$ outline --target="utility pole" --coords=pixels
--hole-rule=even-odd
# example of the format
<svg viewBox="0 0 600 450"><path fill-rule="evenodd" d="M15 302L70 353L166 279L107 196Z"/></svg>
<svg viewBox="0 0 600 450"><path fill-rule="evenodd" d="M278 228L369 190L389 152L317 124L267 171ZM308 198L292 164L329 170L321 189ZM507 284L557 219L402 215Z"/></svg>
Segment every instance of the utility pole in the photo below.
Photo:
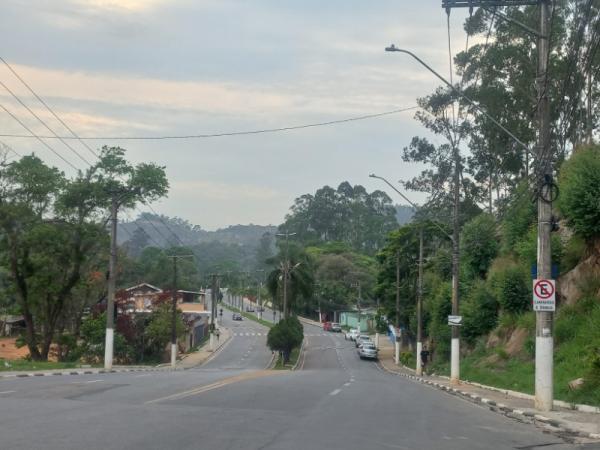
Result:
<svg viewBox="0 0 600 450"><path fill-rule="evenodd" d="M552 275L551 247L552 213L552 166L551 162L552 154L550 142L550 109L547 91L550 23L550 0L540 0L540 36L538 40L538 74L537 78L539 131L538 138L538 162L541 178L538 182L541 188L537 201L538 207L538 234L537 279L551 279ZM554 311L536 311L535 379L535 408L541 411L550 411L553 407L553 323Z"/></svg>
<svg viewBox="0 0 600 450"><path fill-rule="evenodd" d="M259 285L257 298L258 310L258 319L261 320L262 318L262 308L263 310L262 304L261 293L263 285L263 279L265 270L264 269L260 269L256 271L260 274L259 279Z"/></svg>
<svg viewBox="0 0 600 450"><path fill-rule="evenodd" d="M400 252L398 249L396 252L396 301L395 305L396 319L396 328L400 330Z"/></svg>
<svg viewBox="0 0 600 450"><path fill-rule="evenodd" d="M114 311L115 307L114 303L115 297L117 254L117 222L118 206L117 193L113 191L111 201L111 215L110 220L111 224L109 268L107 298L106 321L105 349L104 362L104 370L111 370L113 363L114 324Z"/></svg>
<svg viewBox="0 0 600 450"><path fill-rule="evenodd" d="M172 299L171 343L171 366L176 366L177 348L177 333L176 329L177 315L177 260L185 258L193 258L193 255L172 255L167 257L173 259L173 276Z"/></svg>
<svg viewBox="0 0 600 450"><path fill-rule="evenodd" d="M282 269L283 273L283 312L284 318L288 318L289 314L289 309L287 295L287 290L290 270L289 251L289 237L297 234L295 233L289 233L286 229L285 233L277 233L276 236L285 236L286 240L286 249L285 258Z"/></svg>
<svg viewBox="0 0 600 450"><path fill-rule="evenodd" d="M210 335L209 340L210 350L213 351L215 350L215 334L217 325L216 323L217 301L217 291L218 287L217 282L218 274L212 274L211 297L211 312Z"/></svg>
<svg viewBox="0 0 600 450"><path fill-rule="evenodd" d="M459 150L453 142L454 174L454 186L453 227L452 250L452 315L459 316L459 264L460 260L459 237L459 213L460 191L460 159ZM455 325L451 327L451 375L450 380L452 384L458 384L460 381L460 327Z"/></svg>
<svg viewBox="0 0 600 450"><path fill-rule="evenodd" d="M417 376L422 376L422 370L421 356L422 346L422 308L423 286L423 226L421 226L419 232L419 252L418 271L417 294L417 338L416 361L416 372Z"/></svg>

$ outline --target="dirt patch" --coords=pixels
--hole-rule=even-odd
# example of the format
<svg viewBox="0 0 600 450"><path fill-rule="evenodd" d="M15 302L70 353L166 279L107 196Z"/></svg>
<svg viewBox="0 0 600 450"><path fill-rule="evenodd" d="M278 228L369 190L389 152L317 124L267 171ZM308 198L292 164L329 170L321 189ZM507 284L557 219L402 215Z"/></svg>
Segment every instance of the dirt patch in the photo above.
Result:
<svg viewBox="0 0 600 450"><path fill-rule="evenodd" d="M16 338L0 338L0 359L12 360L21 359L27 357L29 354L27 347L17 348L16 343Z"/></svg>
<svg viewBox="0 0 600 450"><path fill-rule="evenodd" d="M506 353L510 356L515 356L521 352L523 348L524 344L528 337L528 330L521 328L516 328L512 333L505 347Z"/></svg>

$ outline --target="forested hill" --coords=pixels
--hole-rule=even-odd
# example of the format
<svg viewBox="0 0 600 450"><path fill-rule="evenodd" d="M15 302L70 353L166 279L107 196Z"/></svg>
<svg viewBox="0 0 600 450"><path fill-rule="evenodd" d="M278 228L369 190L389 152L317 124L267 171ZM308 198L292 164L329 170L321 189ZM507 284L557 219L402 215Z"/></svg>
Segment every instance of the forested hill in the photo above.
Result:
<svg viewBox="0 0 600 450"><path fill-rule="evenodd" d="M183 219L176 217L160 216L148 213L142 213L135 221L119 223L118 237L119 245L127 242L134 247L158 246L165 247L184 245L191 246L203 243L219 242L225 244L235 244L252 248L258 247L261 237L266 233L276 233L277 227L269 225L265 226L252 224L246 225L234 225L214 231L203 230L200 226L194 225Z"/></svg>

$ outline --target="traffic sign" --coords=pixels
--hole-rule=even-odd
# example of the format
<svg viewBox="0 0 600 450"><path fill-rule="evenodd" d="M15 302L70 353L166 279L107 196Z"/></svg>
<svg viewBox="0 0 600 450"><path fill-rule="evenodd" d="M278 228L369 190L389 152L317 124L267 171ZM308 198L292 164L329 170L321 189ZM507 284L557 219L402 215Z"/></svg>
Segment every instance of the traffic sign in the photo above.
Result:
<svg viewBox="0 0 600 450"><path fill-rule="evenodd" d="M556 300L555 302L556 295L555 290L555 280L549 279L537 279L533 281L533 307L534 311L555 311Z"/></svg>
<svg viewBox="0 0 600 450"><path fill-rule="evenodd" d="M453 326L461 326L462 324L462 316L456 315L449 315L448 318L448 325Z"/></svg>

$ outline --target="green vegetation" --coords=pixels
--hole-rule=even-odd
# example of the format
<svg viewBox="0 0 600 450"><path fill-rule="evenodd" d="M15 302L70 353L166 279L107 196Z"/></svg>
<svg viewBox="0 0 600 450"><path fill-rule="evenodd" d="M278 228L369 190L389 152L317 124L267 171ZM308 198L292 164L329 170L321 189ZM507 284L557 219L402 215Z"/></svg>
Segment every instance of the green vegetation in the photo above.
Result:
<svg viewBox="0 0 600 450"><path fill-rule="evenodd" d="M267 344L270 349L281 353L284 365L285 364L289 363L292 350L299 347L302 343L303 339L303 327L297 317L293 316L288 318L283 319L270 329L267 338Z"/></svg>
<svg viewBox="0 0 600 450"><path fill-rule="evenodd" d="M0 359L0 372L5 371L34 371L49 370L62 369L81 368L80 364L73 362L61 362L39 361L33 361L26 359L8 360Z"/></svg>
<svg viewBox="0 0 600 450"><path fill-rule="evenodd" d="M297 363L300 356L301 348L297 347L298 348L293 349L290 355L288 363L284 363L282 356L277 356L277 359L273 368L275 370L289 370L293 368Z"/></svg>

